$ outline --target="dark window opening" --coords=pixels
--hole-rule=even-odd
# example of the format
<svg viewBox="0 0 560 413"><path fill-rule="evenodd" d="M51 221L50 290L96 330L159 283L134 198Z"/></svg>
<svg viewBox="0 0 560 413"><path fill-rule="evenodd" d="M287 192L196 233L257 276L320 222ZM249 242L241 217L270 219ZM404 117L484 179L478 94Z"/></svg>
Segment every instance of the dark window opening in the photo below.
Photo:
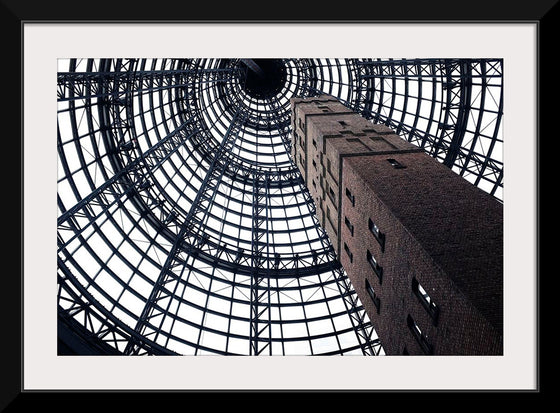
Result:
<svg viewBox="0 0 560 413"><path fill-rule="evenodd" d="M349 200L351 201L353 207L354 205L355 207L355 198L354 196L348 188L346 188L345 191L345 193Z"/></svg>
<svg viewBox="0 0 560 413"><path fill-rule="evenodd" d="M314 147L317 148L317 145L315 139L313 139L312 142Z"/></svg>
<svg viewBox="0 0 560 413"><path fill-rule="evenodd" d="M332 221L330 214L330 209L328 205L327 206L327 219L334 231L335 235L337 235L337 229Z"/></svg>
<svg viewBox="0 0 560 413"><path fill-rule="evenodd" d="M365 283L366 289L376 308L378 315L380 311L380 300L378 296L376 294L373 288L367 279L366 278Z"/></svg>
<svg viewBox="0 0 560 413"><path fill-rule="evenodd" d="M312 163L315 169L316 170L317 170L317 166L315 161L316 160L312 159Z"/></svg>
<svg viewBox="0 0 560 413"><path fill-rule="evenodd" d="M375 258L368 249L367 251L366 249L366 258L368 262L374 271L378 278L380 284L382 283L383 271L382 267L379 265Z"/></svg>
<svg viewBox="0 0 560 413"><path fill-rule="evenodd" d="M433 354L433 349L432 345L428 341L427 336L423 334L420 328L409 314L407 317L407 324L410 330L422 349L424 353L429 355Z"/></svg>
<svg viewBox="0 0 560 413"><path fill-rule="evenodd" d="M327 170L329 174L335 183L338 183L337 179L334 175L331 168L331 163L329 158L327 158Z"/></svg>
<svg viewBox="0 0 560 413"><path fill-rule="evenodd" d="M335 199L335 194L332 188L329 185L329 197L333 203L334 204L336 204Z"/></svg>
<svg viewBox="0 0 560 413"><path fill-rule="evenodd" d="M368 226L371 232L375 237L379 243L381 247L382 252L384 252L385 240L385 234L381 232L376 224L369 217L368 222Z"/></svg>
<svg viewBox="0 0 560 413"><path fill-rule="evenodd" d="M345 217L345 224L350 231L352 236L354 235L354 226L352 225L347 217Z"/></svg>
<svg viewBox="0 0 560 413"><path fill-rule="evenodd" d="M421 286L416 278L412 278L412 289L414 293L418 298L423 307L424 307L432 319L433 326L436 326L438 321L439 313L439 307L435 304L433 300L427 293L423 287Z"/></svg>
<svg viewBox="0 0 560 413"><path fill-rule="evenodd" d="M339 124L343 126L348 126L348 124L344 121L339 121Z"/></svg>
<svg viewBox="0 0 560 413"><path fill-rule="evenodd" d="M398 161L392 158L388 158L387 161L396 169L402 169L407 167L403 165Z"/></svg>
<svg viewBox="0 0 560 413"><path fill-rule="evenodd" d="M345 242L344 244L344 249L347 254L349 257L351 264L353 261L353 255L349 249L349 248Z"/></svg>

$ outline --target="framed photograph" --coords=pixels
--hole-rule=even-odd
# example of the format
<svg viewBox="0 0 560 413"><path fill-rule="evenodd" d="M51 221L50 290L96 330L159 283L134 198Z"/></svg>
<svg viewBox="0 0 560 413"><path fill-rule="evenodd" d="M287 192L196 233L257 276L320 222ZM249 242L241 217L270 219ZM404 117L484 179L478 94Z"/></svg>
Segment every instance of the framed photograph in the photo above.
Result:
<svg viewBox="0 0 560 413"><path fill-rule="evenodd" d="M2 1L6 24L19 39L9 59L21 63L21 85L9 84L9 94L21 96L21 113L13 106L6 112L21 120L21 261L21 277L7 277L11 300L2 304L5 314L22 314L9 321L10 334L22 341L5 349L6 379L0 406L17 408L38 394L115 392L142 393L266 392L363 393L509 393L540 394L539 162L542 127L552 109L543 103L553 88L539 88L550 75L557 2L523 8L473 3L468 10L389 6L363 6L364 13L342 11L338 18L299 11L297 17L260 15L232 19L225 9L189 18L188 6L165 11L130 10L124 2L87 12L61 7ZM499 351L488 334L484 348L468 353L467 340L446 351L441 337L468 330L466 318L448 322L445 309L464 305L455 290L431 289L430 279L410 273L411 280L390 306L385 289L397 292L397 263L381 268L377 249L387 256L396 245L374 222L362 225L373 241L365 257L341 233L360 234L354 218L341 212L356 192L341 179L332 197L340 222L331 225L313 184L330 196L322 181L290 175L311 167L312 157L306 158L292 113L296 99L326 97L315 105L326 123L331 98L342 107L335 113L358 112L377 128L365 144L350 126L341 136L364 147L359 154L392 153L388 167L400 174L415 151L454 172L503 207L503 262L501 333ZM403 317L402 340L392 346L379 319L396 305L415 305ZM477 332L494 329L486 300L476 322ZM356 278L348 271L362 255L372 278ZM401 159L390 134L408 141ZM326 172L328 159L316 156ZM413 251L406 241L397 248Z"/></svg>

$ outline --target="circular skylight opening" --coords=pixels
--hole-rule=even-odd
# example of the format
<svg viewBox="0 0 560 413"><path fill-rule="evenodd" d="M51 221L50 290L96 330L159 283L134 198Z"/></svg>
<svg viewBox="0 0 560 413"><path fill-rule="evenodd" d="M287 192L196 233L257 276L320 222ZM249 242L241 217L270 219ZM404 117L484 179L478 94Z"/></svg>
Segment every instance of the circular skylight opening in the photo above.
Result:
<svg viewBox="0 0 560 413"><path fill-rule="evenodd" d="M247 66L245 81L243 88L251 97L258 99L265 99L274 97L282 90L286 82L286 69L284 64L281 59L243 59L243 63Z"/></svg>

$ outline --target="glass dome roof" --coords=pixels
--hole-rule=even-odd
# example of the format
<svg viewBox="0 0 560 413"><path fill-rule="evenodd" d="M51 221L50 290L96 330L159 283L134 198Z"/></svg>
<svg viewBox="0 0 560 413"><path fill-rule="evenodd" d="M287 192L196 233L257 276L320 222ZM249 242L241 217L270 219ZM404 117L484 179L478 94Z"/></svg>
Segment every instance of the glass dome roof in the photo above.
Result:
<svg viewBox="0 0 560 413"><path fill-rule="evenodd" d="M329 94L375 123L384 123L477 186L501 199L503 165L501 157L502 63L499 59L430 60L320 59L60 59L58 71L58 287L59 337L66 343L80 343L86 354L276 355L383 354L382 345L315 215L315 207L300 173L290 158L291 133L290 98ZM60 353L71 352L62 345Z"/></svg>

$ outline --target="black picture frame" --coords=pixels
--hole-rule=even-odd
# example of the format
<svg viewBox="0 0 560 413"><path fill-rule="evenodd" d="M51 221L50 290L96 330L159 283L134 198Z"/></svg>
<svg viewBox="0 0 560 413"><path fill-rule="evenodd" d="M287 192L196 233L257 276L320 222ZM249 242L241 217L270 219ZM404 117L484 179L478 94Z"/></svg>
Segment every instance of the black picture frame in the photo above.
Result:
<svg viewBox="0 0 560 413"><path fill-rule="evenodd" d="M358 2L348 7L322 7L318 5L280 2L269 7L247 6L232 2L217 6L213 3L201 3L195 10L189 2L159 0L157 9L129 1L101 0L82 6L79 2L64 0L55 3L25 0L0 0L0 26L3 32L4 48L2 70L4 74L4 116L10 129L8 147L9 153L20 153L20 175L23 171L22 122L14 121L22 118L22 85L15 80L22 79L22 27L25 22L75 22L79 23L144 21L149 22L194 21L209 22L261 22L268 23L325 21L334 22L445 22L453 24L467 21L487 23L513 22L536 23L538 28L538 139L537 146L538 166L543 164L540 149L540 136L550 133L556 104L548 104L557 93L558 85L553 81L552 72L555 68L556 42L558 30L558 0L535 2L522 2L478 0L458 3L443 1ZM18 268L14 271L5 266L1 289L4 293L0 305L3 320L1 358L0 411L29 411L39 401L43 410L59 405L77 408L78 404L97 403L102 409L105 395L123 397L146 409L156 404L157 397L161 392L108 392L102 396L96 392L22 392L22 303L23 255L22 242L16 243L9 239L5 252L6 262L12 264L16 256L20 257ZM16 227L13 231L23 237L23 210L22 179L14 179L10 161L3 164L6 202L11 207L15 198L20 199L20 208L15 212L20 218L19 226L14 218L8 220ZM541 311L539 303L537 339L538 356L537 387L535 391L485 392L485 396L490 395L511 401L537 397L542 401L544 387L542 381L544 376L541 366ZM540 303L541 282L540 273L540 187L541 170L539 166L537 173L537 291ZM174 401L180 398L195 403L199 400L210 401L212 391L192 392L186 391L166 394L165 401ZM224 392L224 400L232 400L232 396L250 399L262 398L275 403L268 392ZM353 391L329 392L314 391L314 400L327 400L333 396L341 397ZM469 399L473 392L442 392L435 396L441 401L449 397ZM377 400L394 400L402 397L393 392L375 395ZM272 396L275 400L286 399L284 392L274 392ZM369 392L355 391L362 396ZM21 141L12 137L19 136Z"/></svg>

